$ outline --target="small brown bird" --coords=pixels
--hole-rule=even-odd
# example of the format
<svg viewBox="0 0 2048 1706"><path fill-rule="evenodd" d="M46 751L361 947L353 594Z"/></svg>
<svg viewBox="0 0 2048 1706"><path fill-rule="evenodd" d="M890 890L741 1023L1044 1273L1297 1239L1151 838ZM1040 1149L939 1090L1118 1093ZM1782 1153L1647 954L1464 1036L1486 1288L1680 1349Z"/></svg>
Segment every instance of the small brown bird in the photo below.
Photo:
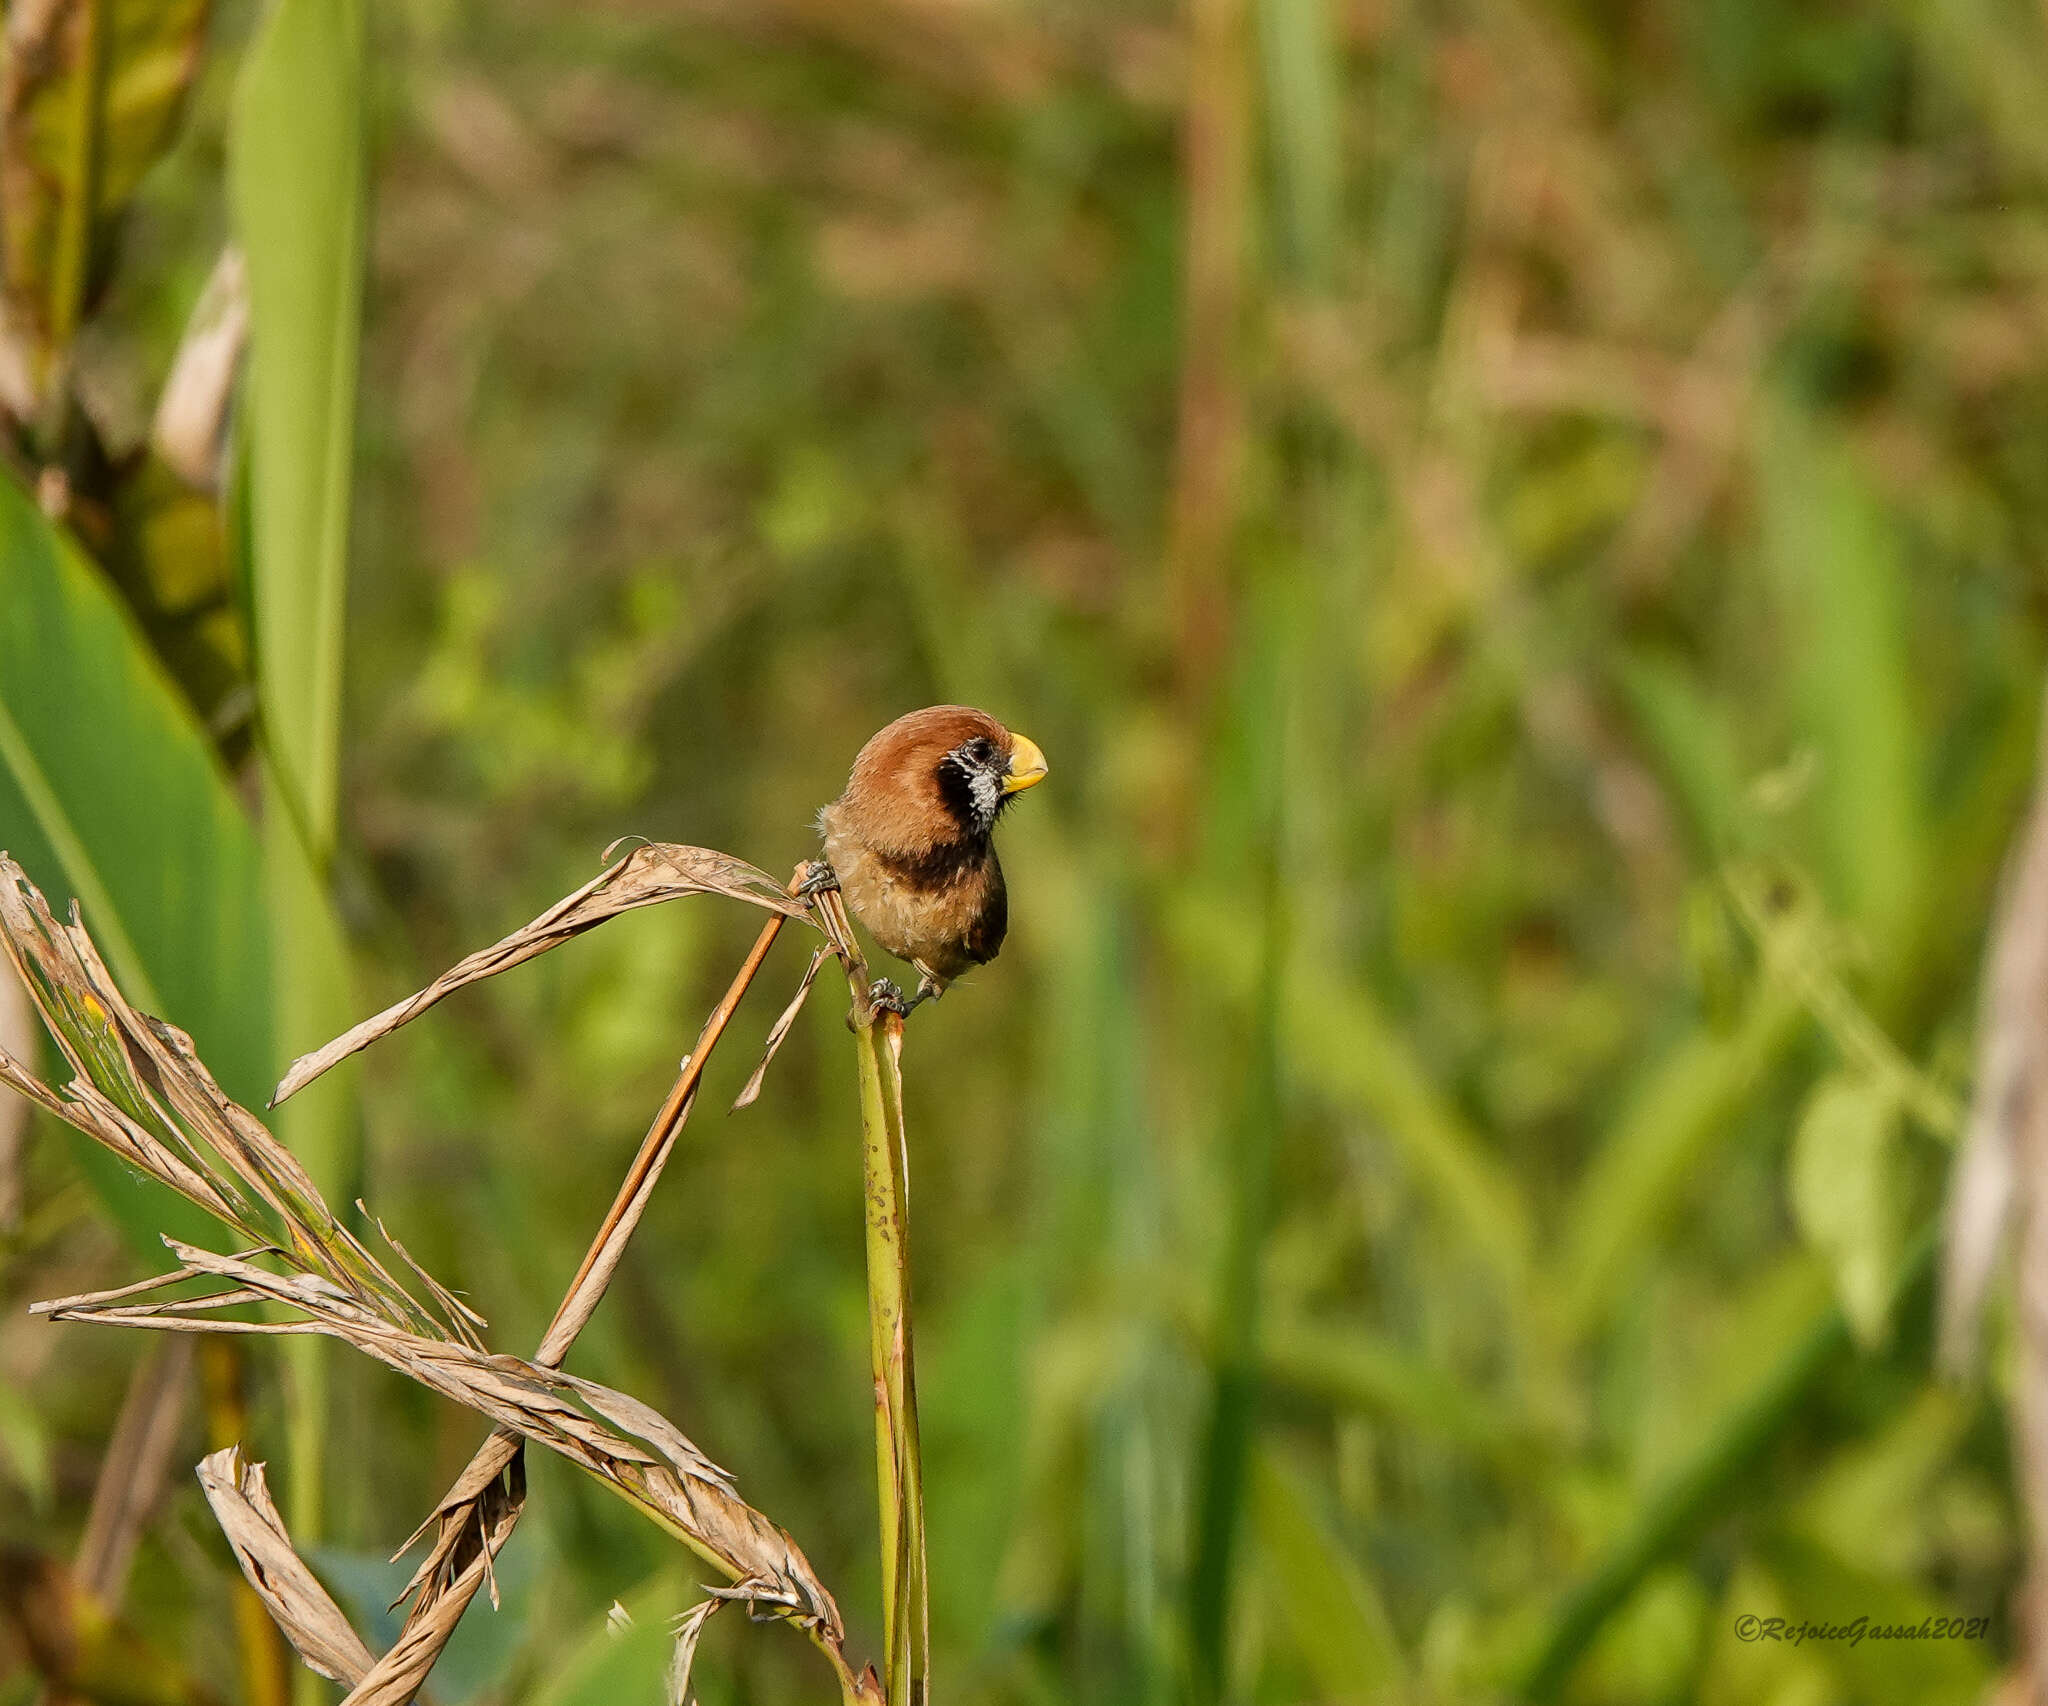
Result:
<svg viewBox="0 0 2048 1706"><path fill-rule="evenodd" d="M993 960L1004 941L1008 919L1006 888L991 836L997 820L1014 796L1044 779L1048 767L1039 746L977 709L944 704L908 713L872 736L855 759L845 792L818 814L829 871L815 872L807 887L838 886L849 908L885 949L914 965L921 976L917 992L907 1004L887 979L876 985L876 997L906 1012L972 967Z"/></svg>

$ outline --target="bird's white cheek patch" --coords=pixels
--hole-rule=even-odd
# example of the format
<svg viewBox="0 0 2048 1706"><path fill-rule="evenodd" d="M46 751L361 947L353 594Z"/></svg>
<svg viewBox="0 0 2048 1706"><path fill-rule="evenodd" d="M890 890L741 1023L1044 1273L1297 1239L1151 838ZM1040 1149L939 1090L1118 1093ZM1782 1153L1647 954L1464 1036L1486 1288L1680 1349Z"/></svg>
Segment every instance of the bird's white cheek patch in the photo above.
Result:
<svg viewBox="0 0 2048 1706"><path fill-rule="evenodd" d="M1001 797L1000 782L994 772L978 766L970 772L970 789L976 815L983 824L993 823Z"/></svg>

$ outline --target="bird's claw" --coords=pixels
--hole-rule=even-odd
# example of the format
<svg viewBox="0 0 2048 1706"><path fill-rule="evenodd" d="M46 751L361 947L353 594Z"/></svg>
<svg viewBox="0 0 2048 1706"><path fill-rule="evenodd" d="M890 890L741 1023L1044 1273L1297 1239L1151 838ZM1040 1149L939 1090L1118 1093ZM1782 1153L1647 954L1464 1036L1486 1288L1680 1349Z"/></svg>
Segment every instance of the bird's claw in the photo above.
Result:
<svg viewBox="0 0 2048 1706"><path fill-rule="evenodd" d="M836 872L829 863L821 859L810 862L806 873L796 891L797 897L808 900L821 893L838 889L840 885Z"/></svg>
<svg viewBox="0 0 2048 1706"><path fill-rule="evenodd" d="M891 1012L900 1017L907 1016L914 1002L907 1001L898 985L890 978L880 978L871 983L868 993L869 1003L874 1010Z"/></svg>

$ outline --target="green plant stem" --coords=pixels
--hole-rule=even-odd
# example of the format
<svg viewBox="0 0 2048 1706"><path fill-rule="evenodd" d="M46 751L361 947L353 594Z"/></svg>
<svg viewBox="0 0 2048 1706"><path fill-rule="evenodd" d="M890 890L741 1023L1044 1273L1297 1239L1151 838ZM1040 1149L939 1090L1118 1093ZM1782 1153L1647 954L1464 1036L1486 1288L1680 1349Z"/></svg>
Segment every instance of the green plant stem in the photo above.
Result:
<svg viewBox="0 0 2048 1706"><path fill-rule="evenodd" d="M907 1174L900 1065L904 1021L898 1014L869 1012L856 1026L861 1115L871 1355L874 1381L885 1625L885 1677L890 1706L927 1699L929 1666L929 1617L923 1496L914 1368L907 1209Z"/></svg>
<svg viewBox="0 0 2048 1706"><path fill-rule="evenodd" d="M1711 1518L1732 1508L1750 1471L1781 1432L1802 1411L1815 1385L1853 1345L1849 1324L1839 1306L1830 1306L1815 1320L1757 1386L1720 1419L1691 1458L1679 1466L1645 1502L1635 1520L1597 1566L1569 1592L1533 1657L1523 1666L1511 1692L1518 1698L1538 1703L1553 1698L1608 1619L1656 1567L1679 1551ZM1924 1227L1902 1264L1893 1292L1894 1302L1930 1272L1937 1244L1937 1228Z"/></svg>
<svg viewBox="0 0 2048 1706"><path fill-rule="evenodd" d="M884 1693L888 1706L923 1706L929 1694L929 1601L920 1445L917 1416L909 1261L908 1182L901 1072L903 1018L877 1009L870 998L868 972L840 894L829 889L816 898L817 917L849 980L860 1096L871 1358L875 1401L881 1557L884 1599Z"/></svg>

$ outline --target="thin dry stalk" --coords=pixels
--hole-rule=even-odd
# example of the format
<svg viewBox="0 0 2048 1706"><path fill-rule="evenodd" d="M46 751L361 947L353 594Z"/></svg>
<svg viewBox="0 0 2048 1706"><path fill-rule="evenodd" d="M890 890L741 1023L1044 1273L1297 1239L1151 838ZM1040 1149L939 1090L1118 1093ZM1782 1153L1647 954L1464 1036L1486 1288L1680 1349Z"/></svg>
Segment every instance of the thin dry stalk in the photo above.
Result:
<svg viewBox="0 0 2048 1706"><path fill-rule="evenodd" d="M80 1584L110 1610L119 1606L139 1539L161 1496L186 1410L191 1384L192 1346L179 1340L153 1347L137 1363L100 1468L72 1572Z"/></svg>
<svg viewBox="0 0 2048 1706"><path fill-rule="evenodd" d="M1245 400L1239 351L1246 290L1252 114L1245 0L1191 0L1182 145L1184 281L1182 346L1169 545L1183 692L1195 703L1207 694L1226 640L1226 560L1237 512L1238 469L1243 453Z"/></svg>
<svg viewBox="0 0 2048 1706"><path fill-rule="evenodd" d="M2040 1187L2048 1161L2048 909L2048 720L2044 724L2035 797L2012 858L1991 939L1979 1031L1977 1082L1969 1126L1953 1175L1947 1216L1942 1305L1942 1349L1951 1369L1974 1360L1979 1316L2010 1224L2017 1227L2018 1371L2012 1403L2021 1482L2030 1518L2031 1557L2022 1619L2033 1700L2048 1703L2048 1192Z"/></svg>
<svg viewBox="0 0 2048 1706"><path fill-rule="evenodd" d="M151 428L151 443L160 458L190 486L209 492L218 490L227 419L249 327L249 305L245 262L238 247L224 248L192 312L161 393Z"/></svg>
<svg viewBox="0 0 2048 1706"><path fill-rule="evenodd" d="M820 949L815 951L794 995L771 1029L765 1043L763 1056L729 1111L737 1112L751 1105L758 1097L768 1069L802 1010L818 972L831 950Z"/></svg>
<svg viewBox="0 0 2048 1706"><path fill-rule="evenodd" d="M0 1102L0 1235L19 1230L22 1203L21 1182L21 1157L31 1112L30 1104L10 1097ZM0 966L0 1050L25 1060L33 1058L37 1028L34 1010L24 986L9 967Z"/></svg>

